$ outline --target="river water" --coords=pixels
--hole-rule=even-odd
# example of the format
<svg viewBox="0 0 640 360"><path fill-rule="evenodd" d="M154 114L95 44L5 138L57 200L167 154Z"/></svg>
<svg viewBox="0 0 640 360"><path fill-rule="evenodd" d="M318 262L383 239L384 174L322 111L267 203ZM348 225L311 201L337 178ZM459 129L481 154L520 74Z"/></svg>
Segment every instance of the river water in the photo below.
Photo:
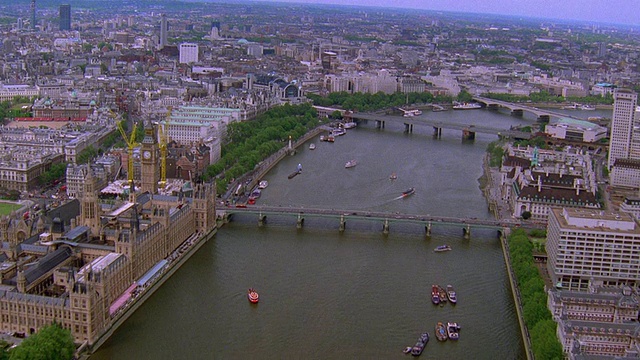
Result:
<svg viewBox="0 0 640 360"><path fill-rule="evenodd" d="M383 235L381 222L348 220L346 232L339 233L337 219L307 218L303 229L296 229L294 217L269 217L266 226L258 228L256 216L238 215L206 244L103 345L90 359L407 359L401 350L415 342L421 332L428 331L432 337L422 357L493 359L524 359L524 353L500 245L495 231L473 229L470 240L464 240L461 228L434 225L431 239L425 239L424 229L417 225L392 225L388 236ZM350 211L378 211L486 218L491 217L477 180L482 174L482 160L487 145L495 136L478 134L474 142L462 141L460 132L444 129L441 139L433 139L431 127L415 126L412 134L404 134L402 126L389 123L380 131L369 122L328 143L314 139L315 151L302 146L296 155L284 159L264 178L270 182L257 203L269 205L343 209ZM535 118L515 118L503 112L472 110L422 114L444 121L508 128L512 125L535 124ZM458 305L433 306L430 301L431 284L454 285L458 294ZM433 328L438 321L456 321L462 328L459 341L436 342ZM246 298L246 289L253 286L260 294L260 304L250 305ZM434 254L433 247L449 243L453 251ZM399 200L400 193L411 186L416 188L416 194ZM575 112L571 115L610 116L610 112ZM301 164L303 173L290 180L286 176ZM356 158L358 166L346 170L344 164ZM391 172L397 173L397 180L389 180Z"/></svg>

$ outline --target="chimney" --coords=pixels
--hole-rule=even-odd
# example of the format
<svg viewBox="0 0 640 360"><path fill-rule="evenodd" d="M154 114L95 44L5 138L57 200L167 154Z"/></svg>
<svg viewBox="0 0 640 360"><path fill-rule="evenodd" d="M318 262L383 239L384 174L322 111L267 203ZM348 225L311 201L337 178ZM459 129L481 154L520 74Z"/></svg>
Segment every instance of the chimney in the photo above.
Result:
<svg viewBox="0 0 640 360"><path fill-rule="evenodd" d="M538 175L538 192L541 192L541 189L542 183L540 175Z"/></svg>

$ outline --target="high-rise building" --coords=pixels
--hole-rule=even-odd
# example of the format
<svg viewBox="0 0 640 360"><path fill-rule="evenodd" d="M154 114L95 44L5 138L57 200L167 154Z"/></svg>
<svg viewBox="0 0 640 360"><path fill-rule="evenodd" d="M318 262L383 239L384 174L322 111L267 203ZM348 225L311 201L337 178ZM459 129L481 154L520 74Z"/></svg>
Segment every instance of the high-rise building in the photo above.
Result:
<svg viewBox="0 0 640 360"><path fill-rule="evenodd" d="M17 23L17 30L22 30L24 25L23 23L23 19L22 18L18 18Z"/></svg>
<svg viewBox="0 0 640 360"><path fill-rule="evenodd" d="M168 29L166 13L161 15L160 32L159 47L162 48L167 45L168 45Z"/></svg>
<svg viewBox="0 0 640 360"><path fill-rule="evenodd" d="M638 94L630 89L617 89L614 93L614 106L611 124L611 130L609 152L608 165L611 175L611 185L619 187L623 187L636 188L640 187L640 116L636 111Z"/></svg>
<svg viewBox="0 0 640 360"><path fill-rule="evenodd" d="M179 49L179 62L185 64L198 62L199 58L198 57L198 45L194 43L181 43Z"/></svg>
<svg viewBox="0 0 640 360"><path fill-rule="evenodd" d="M36 28L36 2L35 0L31 0L30 10L31 12L31 23L30 25L32 30L35 30Z"/></svg>
<svg viewBox="0 0 640 360"><path fill-rule="evenodd" d="M67 4L62 4L59 8L59 29L62 30L70 30L71 28L71 6Z"/></svg>
<svg viewBox="0 0 640 360"><path fill-rule="evenodd" d="M608 167L612 168L616 160L620 158L625 159L631 158L632 144L632 140L640 140L632 138L634 134L633 129L634 125L638 125L635 116L635 112L637 104L637 94L631 90L625 89L617 89L614 93L614 106L611 124L611 130ZM640 133L635 135L640 136Z"/></svg>

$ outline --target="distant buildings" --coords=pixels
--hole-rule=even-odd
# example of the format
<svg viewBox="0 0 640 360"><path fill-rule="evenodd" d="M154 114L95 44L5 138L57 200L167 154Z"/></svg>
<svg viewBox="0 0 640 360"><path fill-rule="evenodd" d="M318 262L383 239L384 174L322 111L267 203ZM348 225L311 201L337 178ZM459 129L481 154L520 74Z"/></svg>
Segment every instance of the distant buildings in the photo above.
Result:
<svg viewBox="0 0 640 360"><path fill-rule="evenodd" d="M611 185L615 186L636 189L640 187L640 118L637 114L636 110L638 94L633 91L626 89L617 89L614 93L614 107L611 128L610 142L608 164L610 171Z"/></svg>
<svg viewBox="0 0 640 360"><path fill-rule="evenodd" d="M70 30L71 28L71 6L67 4L64 4L59 6L59 29L62 30Z"/></svg>
<svg viewBox="0 0 640 360"><path fill-rule="evenodd" d="M198 50L199 52L198 45L194 43L182 43L179 47L179 63L184 64L197 63L199 59Z"/></svg>

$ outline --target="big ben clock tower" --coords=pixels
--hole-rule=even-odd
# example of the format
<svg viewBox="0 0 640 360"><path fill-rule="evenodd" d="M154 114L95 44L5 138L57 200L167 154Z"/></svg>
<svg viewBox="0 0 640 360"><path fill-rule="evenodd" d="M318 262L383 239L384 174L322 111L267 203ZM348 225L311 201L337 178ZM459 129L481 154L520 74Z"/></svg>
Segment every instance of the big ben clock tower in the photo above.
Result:
<svg viewBox="0 0 640 360"><path fill-rule="evenodd" d="M149 122L145 126L145 135L141 145L141 191L153 194L157 192L159 177L159 154L157 137L153 127Z"/></svg>

